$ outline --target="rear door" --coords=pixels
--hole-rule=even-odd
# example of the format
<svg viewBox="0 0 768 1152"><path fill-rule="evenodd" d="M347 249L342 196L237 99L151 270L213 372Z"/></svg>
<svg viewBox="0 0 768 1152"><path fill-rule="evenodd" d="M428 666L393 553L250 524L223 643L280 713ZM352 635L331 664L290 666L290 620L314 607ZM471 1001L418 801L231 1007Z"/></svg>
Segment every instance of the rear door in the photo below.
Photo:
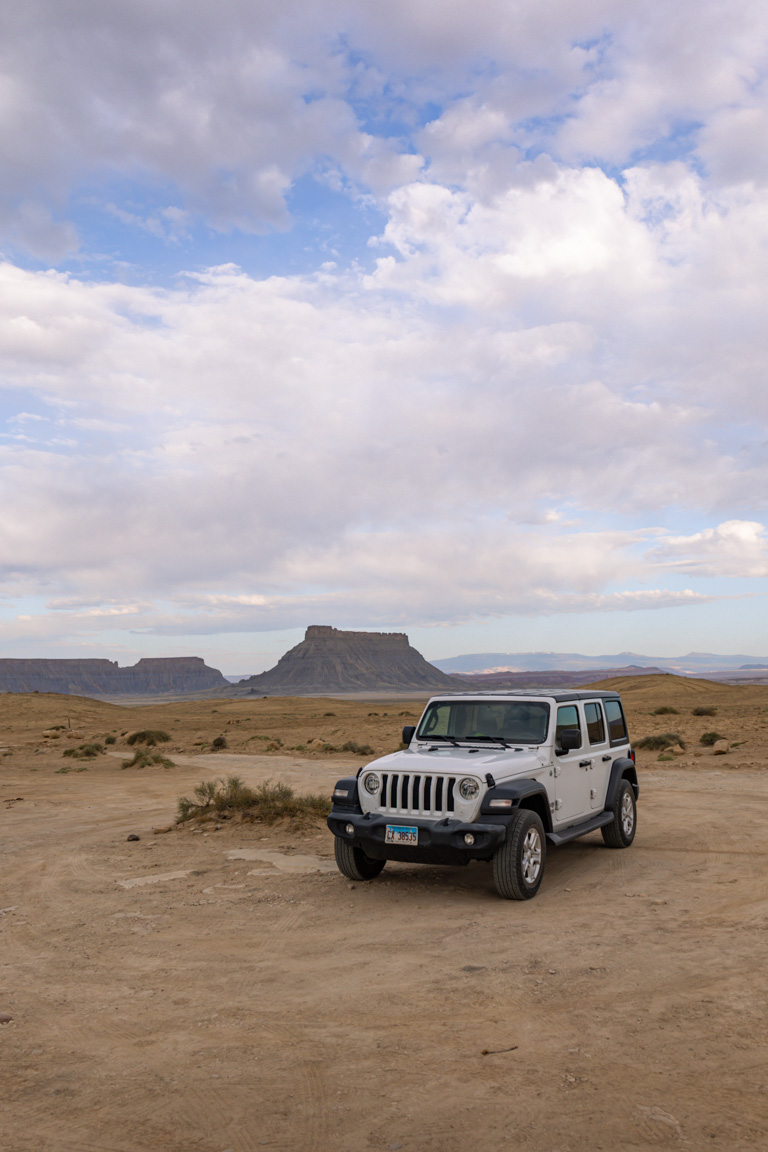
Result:
<svg viewBox="0 0 768 1152"><path fill-rule="evenodd" d="M583 704L586 729L586 743L591 764L589 771L590 797L590 809L603 809L613 755L610 750L607 727L601 702L596 701Z"/></svg>
<svg viewBox="0 0 768 1152"><path fill-rule="evenodd" d="M570 825L590 811L590 769L592 761L585 745L585 729L580 708L577 703L561 705L557 708L554 764L556 807L553 820L559 825ZM558 751L561 747L561 733L566 728L578 729L581 734L581 748L558 755Z"/></svg>

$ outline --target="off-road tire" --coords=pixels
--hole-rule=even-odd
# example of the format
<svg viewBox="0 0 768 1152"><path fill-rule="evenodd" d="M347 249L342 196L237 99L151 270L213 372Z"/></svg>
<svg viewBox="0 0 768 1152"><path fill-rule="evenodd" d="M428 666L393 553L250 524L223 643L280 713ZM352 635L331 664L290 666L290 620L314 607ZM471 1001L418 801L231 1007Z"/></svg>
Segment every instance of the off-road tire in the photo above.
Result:
<svg viewBox="0 0 768 1152"><path fill-rule="evenodd" d="M612 810L613 818L612 822L602 827L601 831L605 844L611 849L623 849L629 847L634 839L637 825L636 804L634 789L628 780L622 779L620 783Z"/></svg>
<svg viewBox="0 0 768 1152"><path fill-rule="evenodd" d="M359 881L369 881L378 876L384 868L386 861L369 858L361 849L355 847L347 841L337 836L334 840L335 860L340 872L350 880Z"/></svg>
<svg viewBox="0 0 768 1152"><path fill-rule="evenodd" d="M505 842L499 846L493 857L493 874L495 886L499 895L506 899L525 900L534 897L538 891L544 875L546 856L546 839L543 824L538 814L530 810L520 810L510 824Z"/></svg>

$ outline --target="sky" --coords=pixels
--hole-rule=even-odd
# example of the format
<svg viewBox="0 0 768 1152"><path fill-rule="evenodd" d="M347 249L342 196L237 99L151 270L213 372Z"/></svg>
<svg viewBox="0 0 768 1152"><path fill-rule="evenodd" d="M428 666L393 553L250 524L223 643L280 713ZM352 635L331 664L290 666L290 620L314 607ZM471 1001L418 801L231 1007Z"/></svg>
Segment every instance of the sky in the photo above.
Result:
<svg viewBox="0 0 768 1152"><path fill-rule="evenodd" d="M229 675L266 669L312 625L404 632L432 660L466 652L539 650L678 655L692 650L766 655L768 332L768 8L757 0L582 0L323 0L109 0L27 0L0 15L0 657L105 657L128 665L143 656L200 655Z"/></svg>

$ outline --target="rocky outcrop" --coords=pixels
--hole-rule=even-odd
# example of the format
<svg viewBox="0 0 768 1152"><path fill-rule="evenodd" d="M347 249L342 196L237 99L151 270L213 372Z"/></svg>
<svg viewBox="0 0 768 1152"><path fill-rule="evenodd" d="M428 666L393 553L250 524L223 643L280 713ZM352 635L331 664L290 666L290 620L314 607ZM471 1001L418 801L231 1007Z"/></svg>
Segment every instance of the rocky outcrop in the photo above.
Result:
<svg viewBox="0 0 768 1152"><path fill-rule="evenodd" d="M179 657L175 658L143 658L135 665L122 668L115 662L103 659L0 659L0 692L45 692L94 696L121 695L155 695L189 693L227 687L228 683L221 672L206 665L200 657Z"/></svg>
<svg viewBox="0 0 768 1152"><path fill-rule="evenodd" d="M456 677L447 676L429 663L410 644L406 634L345 631L325 626L311 626L306 629L305 639L282 657L273 669L240 682L230 692L236 695L307 695L329 693L380 691L424 691L460 688Z"/></svg>

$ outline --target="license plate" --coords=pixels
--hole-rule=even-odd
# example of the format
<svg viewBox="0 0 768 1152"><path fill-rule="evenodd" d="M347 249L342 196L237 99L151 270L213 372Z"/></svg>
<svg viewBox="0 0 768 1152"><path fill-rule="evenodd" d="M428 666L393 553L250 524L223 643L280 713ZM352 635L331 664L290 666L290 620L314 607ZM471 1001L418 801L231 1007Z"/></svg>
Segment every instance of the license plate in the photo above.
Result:
<svg viewBox="0 0 768 1152"><path fill-rule="evenodd" d="M418 845L418 827L400 826L387 825L385 833L385 843L409 845Z"/></svg>

